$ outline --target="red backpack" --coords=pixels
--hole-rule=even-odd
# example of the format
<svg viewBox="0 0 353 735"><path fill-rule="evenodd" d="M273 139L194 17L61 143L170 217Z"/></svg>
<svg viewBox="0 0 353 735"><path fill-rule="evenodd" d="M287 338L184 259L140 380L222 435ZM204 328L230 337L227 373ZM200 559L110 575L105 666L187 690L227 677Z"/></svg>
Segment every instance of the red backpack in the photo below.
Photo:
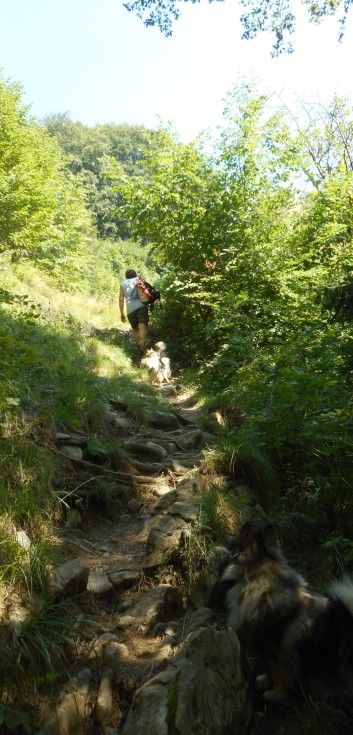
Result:
<svg viewBox="0 0 353 735"><path fill-rule="evenodd" d="M142 277L139 278L135 286L139 298L142 302L152 306L156 301L160 299L160 292L158 291Z"/></svg>

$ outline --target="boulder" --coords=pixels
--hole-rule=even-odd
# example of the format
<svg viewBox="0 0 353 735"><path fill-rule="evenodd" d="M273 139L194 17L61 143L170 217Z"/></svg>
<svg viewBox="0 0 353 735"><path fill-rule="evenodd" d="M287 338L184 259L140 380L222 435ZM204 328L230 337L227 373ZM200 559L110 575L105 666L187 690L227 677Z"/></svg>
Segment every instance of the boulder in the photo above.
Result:
<svg viewBox="0 0 353 735"><path fill-rule="evenodd" d="M141 571L137 569L122 569L114 572L109 575L109 579L116 589L123 589L131 587L138 583L141 577Z"/></svg>
<svg viewBox="0 0 353 735"><path fill-rule="evenodd" d="M91 671L88 669L83 669L78 675L70 680L66 688L62 692L60 704L57 706L55 715L42 727L38 735L81 735L84 725L86 704L89 690L89 685L91 677Z"/></svg>
<svg viewBox="0 0 353 735"><path fill-rule="evenodd" d="M88 578L87 589L95 595L103 595L109 593L113 590L113 585L103 571L98 569L90 573Z"/></svg>
<svg viewBox="0 0 353 735"><path fill-rule="evenodd" d="M68 596L73 596L81 593L86 590L90 570L88 565L84 563L81 559L76 558L65 563L51 573L50 580L49 580L52 591L58 593Z"/></svg>
<svg viewBox="0 0 353 735"><path fill-rule="evenodd" d="M246 731L251 715L248 693L248 684L242 668L240 646L236 635L231 629L218 631L213 627L206 627L190 635L176 656L166 669L142 685L135 693L132 704L122 731L123 735L146 735L153 721L153 735L195 735L201 732L205 735L241 735Z"/></svg>
<svg viewBox="0 0 353 735"><path fill-rule="evenodd" d="M186 536L190 536L191 524L183 518L177 517L173 517L169 515L159 516L154 518L147 538L145 555L142 563L143 571L152 573L162 565L171 560L182 543Z"/></svg>
<svg viewBox="0 0 353 735"><path fill-rule="evenodd" d="M71 459L82 460L83 458L83 453L81 447L77 446L66 445L62 445L60 448L61 453Z"/></svg>
<svg viewBox="0 0 353 735"><path fill-rule="evenodd" d="M150 411L147 415L147 420L148 424L156 427L160 427L164 429L179 429L180 427L178 419L176 415L172 413L155 410L156 411Z"/></svg>
<svg viewBox="0 0 353 735"><path fill-rule="evenodd" d="M161 445L151 441L138 441L134 440L134 441L125 442L125 448L133 454L141 454L151 456L155 459L159 461L163 461L168 455L168 451Z"/></svg>
<svg viewBox="0 0 353 735"><path fill-rule="evenodd" d="M190 450L195 448L200 445L203 438L203 432L199 429L194 429L183 434L179 441L180 441L183 446L186 450Z"/></svg>

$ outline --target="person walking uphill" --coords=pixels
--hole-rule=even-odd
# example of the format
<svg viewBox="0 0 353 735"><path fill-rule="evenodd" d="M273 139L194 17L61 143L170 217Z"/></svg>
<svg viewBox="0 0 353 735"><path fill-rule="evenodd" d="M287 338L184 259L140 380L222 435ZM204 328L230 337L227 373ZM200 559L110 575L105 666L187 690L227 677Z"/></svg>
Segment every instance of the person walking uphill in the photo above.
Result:
<svg viewBox="0 0 353 735"><path fill-rule="evenodd" d="M148 305L143 303L139 297L135 285L139 280L135 270L130 269L125 272L125 279L120 286L119 301L120 314L122 323L126 321L124 310L124 302L126 299L126 309L127 317L132 329L135 340L143 353L147 345L147 327L149 319Z"/></svg>

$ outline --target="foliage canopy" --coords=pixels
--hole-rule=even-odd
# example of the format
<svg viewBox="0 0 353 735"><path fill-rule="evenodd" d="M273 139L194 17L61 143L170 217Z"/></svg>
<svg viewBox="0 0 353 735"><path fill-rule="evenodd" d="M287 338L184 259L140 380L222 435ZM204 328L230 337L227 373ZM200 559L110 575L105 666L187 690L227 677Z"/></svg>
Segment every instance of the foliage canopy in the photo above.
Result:
<svg viewBox="0 0 353 735"><path fill-rule="evenodd" d="M239 0L239 6L245 10L240 18L243 28L242 38L248 40L254 38L259 32L270 31L275 37L272 54L276 56L283 52L293 52L293 47L290 41L290 36L294 33L296 26L295 11L291 0L277 0L271 3L266 0ZM171 36L174 21L180 17L181 0L130 0L123 5L130 11L135 12L143 21L146 26L155 25L167 36ZM325 17L340 14L339 21L340 30L339 35L339 41L343 36L347 15L353 0L301 0L308 13L309 20L314 23L318 23ZM196 4L201 0L183 0ZM219 2L224 0L209 0L209 2Z"/></svg>

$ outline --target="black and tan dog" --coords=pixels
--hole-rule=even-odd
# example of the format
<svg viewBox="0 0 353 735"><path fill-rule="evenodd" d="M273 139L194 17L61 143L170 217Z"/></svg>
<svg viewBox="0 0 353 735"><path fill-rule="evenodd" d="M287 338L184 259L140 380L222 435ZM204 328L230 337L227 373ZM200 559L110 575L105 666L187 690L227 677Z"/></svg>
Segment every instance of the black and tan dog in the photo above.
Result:
<svg viewBox="0 0 353 735"><path fill-rule="evenodd" d="M231 550L229 563L224 572L222 579L232 584L227 594L228 613L228 625L236 631L243 646L257 657L262 664L263 673L257 677L257 684L264 692L263 696L268 700L280 700L306 676L328 678L339 675L353 667L353 580L347 577L332 582L327 597L312 593L303 577L289 565L284 556L273 526L268 526L262 531L256 530L248 522L242 528Z"/></svg>

